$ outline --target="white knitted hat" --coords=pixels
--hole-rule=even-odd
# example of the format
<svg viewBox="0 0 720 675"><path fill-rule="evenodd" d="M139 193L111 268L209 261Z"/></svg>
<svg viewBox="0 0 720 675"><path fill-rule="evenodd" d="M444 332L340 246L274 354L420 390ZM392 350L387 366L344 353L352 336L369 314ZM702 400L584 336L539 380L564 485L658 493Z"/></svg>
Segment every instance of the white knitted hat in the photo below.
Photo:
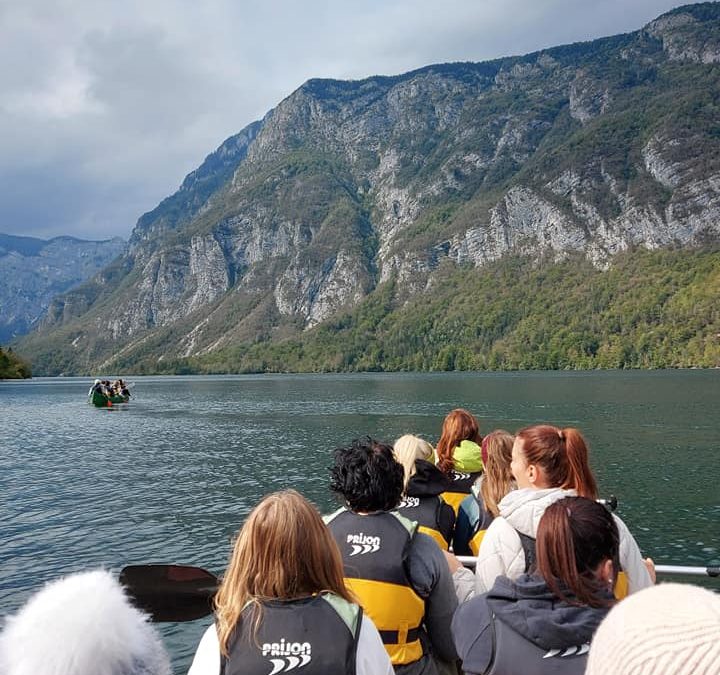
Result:
<svg viewBox="0 0 720 675"><path fill-rule="evenodd" d="M599 627L592 642L585 675L720 675L720 596L700 587L684 584L668 583L648 588L630 596L613 608Z"/></svg>
<svg viewBox="0 0 720 675"><path fill-rule="evenodd" d="M50 583L30 598L15 616L8 617L0 638L0 674L9 675L171 675L170 662L159 636L146 615L131 605L118 581L107 571L91 571L72 575Z"/></svg>

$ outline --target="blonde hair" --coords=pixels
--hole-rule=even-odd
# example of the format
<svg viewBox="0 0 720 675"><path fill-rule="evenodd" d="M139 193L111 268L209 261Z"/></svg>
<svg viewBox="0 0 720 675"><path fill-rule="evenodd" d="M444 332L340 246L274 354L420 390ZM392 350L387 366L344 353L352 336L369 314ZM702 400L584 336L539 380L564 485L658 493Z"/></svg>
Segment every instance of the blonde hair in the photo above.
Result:
<svg viewBox="0 0 720 675"><path fill-rule="evenodd" d="M496 430L487 435L483 440L482 447L484 458L484 472L480 487L480 491L485 508L494 516L499 516L498 504L504 496L516 487L511 470L512 452L514 437L508 432L504 430Z"/></svg>
<svg viewBox="0 0 720 675"><path fill-rule="evenodd" d="M248 603L255 604L255 631L261 619L261 601L271 599L292 599L310 596L327 590L351 602L355 601L344 583L341 555L333 538L314 506L295 490L286 490L268 495L254 508L239 533L227 569L215 598L216 624L221 653L227 657L230 637L240 621L241 613Z"/></svg>
<svg viewBox="0 0 720 675"><path fill-rule="evenodd" d="M404 477L403 494L407 491L408 482L415 473L415 462L419 459L431 461L434 451L432 445L424 439L410 434L406 434L397 439L393 447L394 454L396 461L402 465L404 470Z"/></svg>

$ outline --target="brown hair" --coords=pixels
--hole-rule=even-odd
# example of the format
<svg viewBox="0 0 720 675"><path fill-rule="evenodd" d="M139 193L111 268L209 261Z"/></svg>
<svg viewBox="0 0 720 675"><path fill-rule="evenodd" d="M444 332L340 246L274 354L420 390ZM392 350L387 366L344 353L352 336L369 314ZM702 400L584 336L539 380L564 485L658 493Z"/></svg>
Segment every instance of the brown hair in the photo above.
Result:
<svg viewBox="0 0 720 675"><path fill-rule="evenodd" d="M415 462L419 459L432 461L433 448L431 444L422 438L409 434L405 434L395 441L393 448L394 456L397 462L403 466L404 472L403 494L406 492L409 480L416 473Z"/></svg>
<svg viewBox="0 0 720 675"><path fill-rule="evenodd" d="M579 495L596 500L598 496L597 484L589 465L589 453L587 445L578 429L570 428L561 429L550 425L537 425L521 429L515 436L523 441L523 453L528 464L534 464L541 467L549 486L576 490Z"/></svg>
<svg viewBox="0 0 720 675"><path fill-rule="evenodd" d="M614 599L601 593L602 583L595 575L598 566L608 559L613 562L614 576L619 570L619 535L616 523L607 509L593 500L582 497L566 497L547 507L538 525L536 544L537 569L555 596L575 605L588 605L592 607L606 607L614 603ZM569 589L578 600L569 599L566 594Z"/></svg>
<svg viewBox="0 0 720 675"><path fill-rule="evenodd" d="M315 507L296 491L288 490L269 494L254 508L239 533L226 571L214 600L218 638L222 654L227 656L229 640L247 603L256 604L255 629L260 621L260 601L268 599L295 599L328 590L349 601L354 601L344 582L342 560L336 544Z"/></svg>
<svg viewBox="0 0 720 675"><path fill-rule="evenodd" d="M479 431L479 424L473 415L465 409L454 409L445 418L442 429L441 436L436 448L437 466L444 474L449 474L454 467L453 456L455 448L464 440L471 440L479 445L482 441Z"/></svg>
<svg viewBox="0 0 720 675"><path fill-rule="evenodd" d="M484 437L482 443L484 472L480 487L480 491L485 508L495 516L499 515L498 504L503 497L516 487L511 469L513 437L510 433L504 430L496 430Z"/></svg>

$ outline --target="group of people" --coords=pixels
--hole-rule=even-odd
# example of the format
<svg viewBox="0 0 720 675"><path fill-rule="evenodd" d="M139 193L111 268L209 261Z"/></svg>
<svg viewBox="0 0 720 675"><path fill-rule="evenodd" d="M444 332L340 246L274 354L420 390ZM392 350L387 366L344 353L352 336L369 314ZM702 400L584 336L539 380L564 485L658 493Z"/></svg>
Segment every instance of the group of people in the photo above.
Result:
<svg viewBox="0 0 720 675"><path fill-rule="evenodd" d="M293 489L267 495L254 509L239 532L215 601L215 620L201 639L188 675L273 675L292 671L302 675L352 673L359 675L556 674L720 673L720 598L701 588L672 584L655 585L653 561L645 560L624 522L600 502L586 442L578 430L537 424L513 435L499 430L482 437L476 419L460 408L447 415L437 448L415 436L403 436L392 446L366 437L334 451L329 487L341 500L338 510L322 518L314 506ZM92 670L101 674L166 675L166 662L158 656L157 642L144 634L149 628L142 621L133 645L135 670ZM20 628L27 607L0 634L0 667L10 662L8 649L22 650L22 635L35 637L36 631ZM456 555L478 553L474 572L461 565ZM7 669L13 675L39 671Z"/></svg>
<svg viewBox="0 0 720 675"><path fill-rule="evenodd" d="M121 379L117 379L113 381L96 379L88 392L88 396L92 397L99 395L109 399L120 397L127 399L130 397L130 391L128 385Z"/></svg>

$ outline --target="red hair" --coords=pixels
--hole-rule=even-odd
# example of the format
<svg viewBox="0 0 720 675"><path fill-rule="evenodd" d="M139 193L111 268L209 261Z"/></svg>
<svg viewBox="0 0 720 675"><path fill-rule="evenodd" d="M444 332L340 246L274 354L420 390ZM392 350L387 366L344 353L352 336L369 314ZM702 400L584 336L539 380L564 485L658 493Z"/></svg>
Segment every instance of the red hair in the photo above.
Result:
<svg viewBox="0 0 720 675"><path fill-rule="evenodd" d="M561 429L550 425L537 425L522 429L516 435L523 443L522 450L527 463L537 465L542 468L548 486L576 490L578 495L592 499L598 499L597 483L589 465L589 453L587 445L578 429L570 428Z"/></svg>
<svg viewBox="0 0 720 675"><path fill-rule="evenodd" d="M606 560L612 560L614 572L619 571L619 533L613 517L605 507L592 500L581 497L567 497L548 506L539 522L536 541L537 569L555 596L574 605L587 605L593 607L606 607L614 603L614 599L601 594L602 583L596 576L596 569ZM567 597L567 590L573 594L576 600Z"/></svg>
<svg viewBox="0 0 720 675"><path fill-rule="evenodd" d="M438 468L445 474L449 474L454 468L453 454L455 449L463 440L471 440L479 445L482 441L479 431L479 424L473 415L465 409L456 409L449 412L444 421L440 439L436 447L437 463Z"/></svg>

